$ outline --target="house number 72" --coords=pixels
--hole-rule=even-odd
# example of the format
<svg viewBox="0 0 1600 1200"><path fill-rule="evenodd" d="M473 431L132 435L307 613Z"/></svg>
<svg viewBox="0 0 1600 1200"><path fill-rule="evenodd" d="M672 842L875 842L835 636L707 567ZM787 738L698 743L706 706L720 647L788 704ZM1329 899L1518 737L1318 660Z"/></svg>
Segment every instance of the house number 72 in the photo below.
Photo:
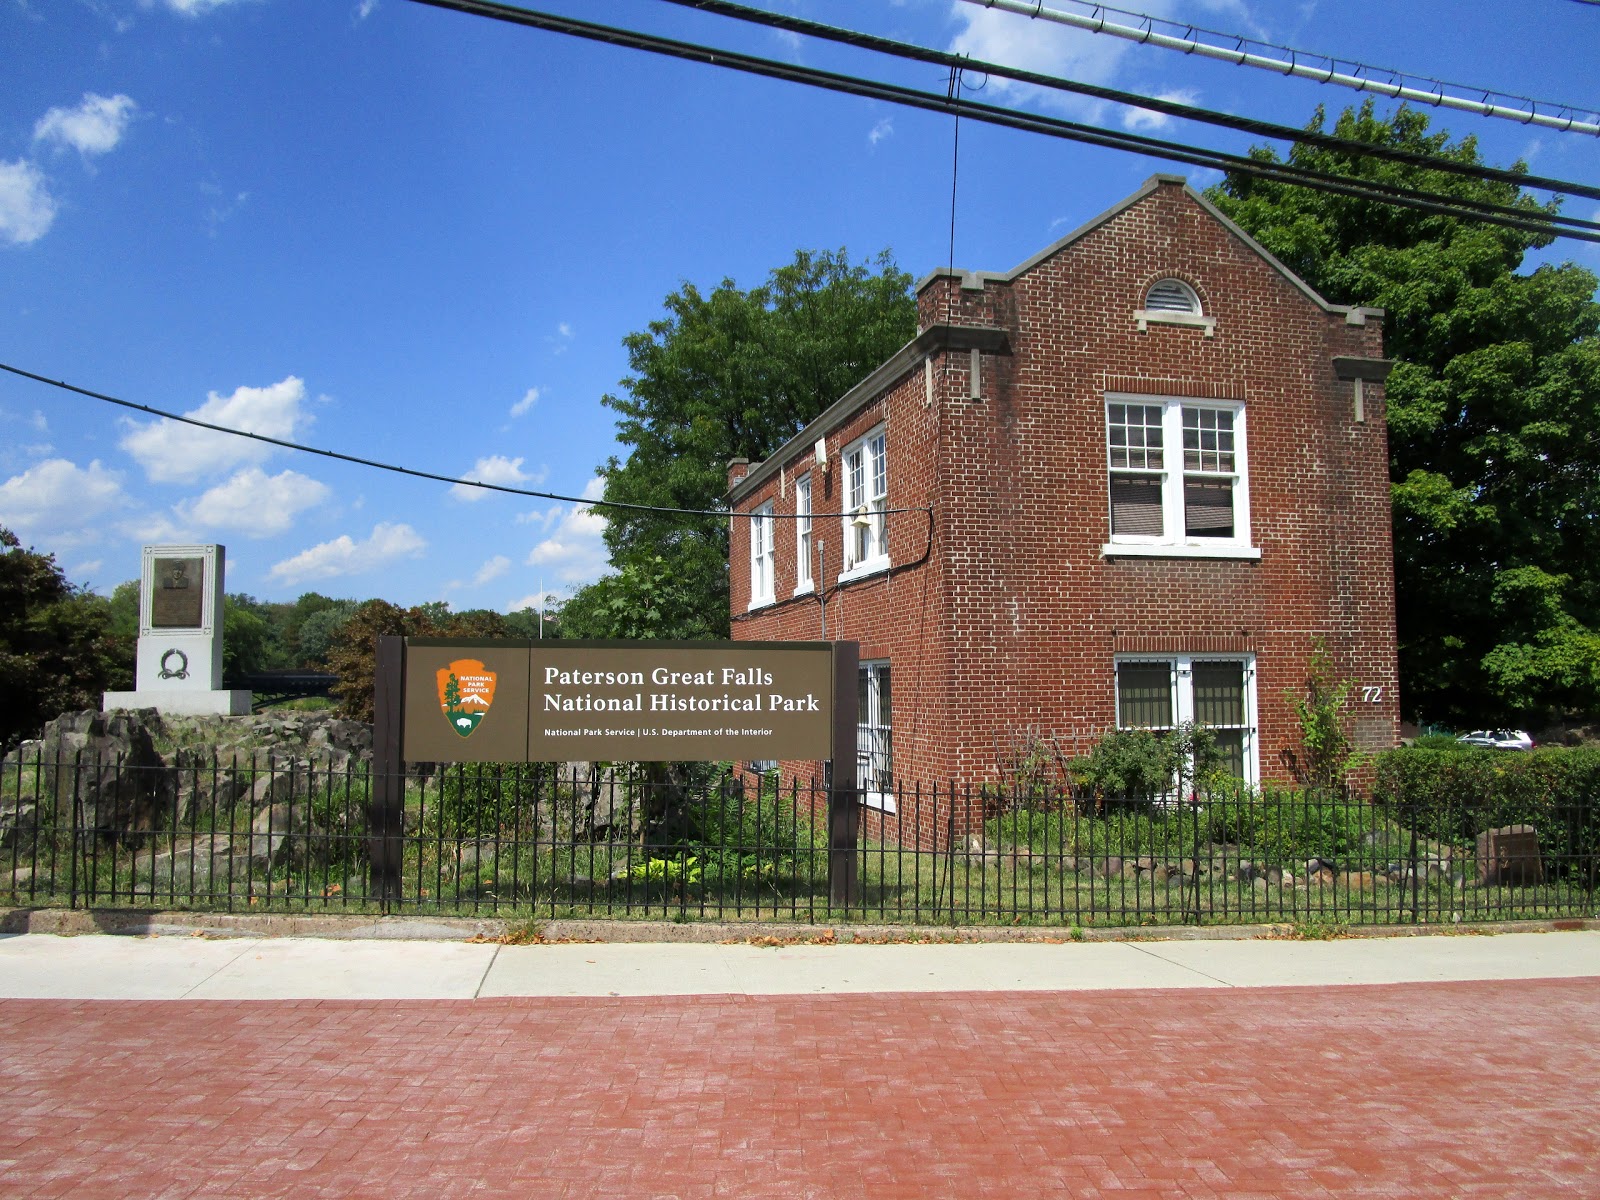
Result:
<svg viewBox="0 0 1600 1200"><path fill-rule="evenodd" d="M1362 701L1366 703L1378 703L1382 701L1384 688L1381 686L1364 686L1362 689Z"/></svg>

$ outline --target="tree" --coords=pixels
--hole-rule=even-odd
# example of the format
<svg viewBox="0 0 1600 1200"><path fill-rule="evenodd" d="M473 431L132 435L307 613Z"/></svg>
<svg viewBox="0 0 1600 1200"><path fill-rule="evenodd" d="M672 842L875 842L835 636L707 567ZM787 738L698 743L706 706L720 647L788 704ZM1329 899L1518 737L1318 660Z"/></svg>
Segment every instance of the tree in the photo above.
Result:
<svg viewBox="0 0 1600 1200"><path fill-rule="evenodd" d="M70 584L52 556L22 549L13 532L0 526L0 749L8 749L63 712L99 707L102 691L131 688L132 647L110 634L111 614L109 601Z"/></svg>
<svg viewBox="0 0 1600 1200"><path fill-rule="evenodd" d="M1385 308L1386 350L1396 363L1387 385L1402 695L1410 714L1471 724L1595 711L1600 702L1600 398L1600 315L1594 274L1570 263L1521 271L1526 252L1552 242L1547 236L1288 186L1274 181L1229 174L1209 198L1330 301ZM1288 158L1299 165L1542 212L1518 187L1296 143ZM1370 102L1337 118L1334 133L1355 141L1401 147L1473 165L1481 162L1475 140L1430 132L1427 115L1404 107L1381 119ZM1253 156L1274 162L1273 151L1258 148ZM1325 127L1320 109L1308 128Z"/></svg>
<svg viewBox="0 0 1600 1200"><path fill-rule="evenodd" d="M296 629L297 665L304 667L314 667L322 664L332 644L357 607L354 601L330 602L330 606L318 609L303 618Z"/></svg>
<svg viewBox="0 0 1600 1200"><path fill-rule="evenodd" d="M727 278L708 296L687 282L665 299L666 316L624 339L633 374L622 382L623 393L602 398L618 415L618 440L632 448L624 462L614 457L601 467L608 501L697 510L720 508L725 499L727 462L733 458L763 459L913 336L917 322L909 275L897 269L887 251L858 266L840 252L799 252L792 263L773 271L765 284L745 292ZM606 539L615 571L639 564L644 575L608 585L602 597L575 596L563 611L597 615L651 573L658 556L688 603L669 605L652 624L657 636L685 638L728 636L727 521L607 509Z"/></svg>
<svg viewBox="0 0 1600 1200"><path fill-rule="evenodd" d="M583 589L563 604L560 613L561 636L568 638L648 640L681 636L678 631L693 628L703 612L703 597L695 595L659 554L647 560L628 562L618 571Z"/></svg>
<svg viewBox="0 0 1600 1200"><path fill-rule="evenodd" d="M377 598L358 605L331 639L326 656L328 669L340 677L331 690L344 716L369 723L374 719L373 709L377 640L381 636L500 638L509 636L503 617L489 610L474 610L452 615L446 602L431 602L405 610Z"/></svg>

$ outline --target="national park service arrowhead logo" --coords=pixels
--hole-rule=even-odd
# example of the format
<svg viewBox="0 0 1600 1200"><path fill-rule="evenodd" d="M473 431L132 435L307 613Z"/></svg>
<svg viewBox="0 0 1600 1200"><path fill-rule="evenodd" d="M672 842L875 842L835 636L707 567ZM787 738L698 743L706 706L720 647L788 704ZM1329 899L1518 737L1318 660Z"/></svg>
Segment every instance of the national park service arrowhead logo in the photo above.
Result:
<svg viewBox="0 0 1600 1200"><path fill-rule="evenodd" d="M489 710L493 701L497 677L496 673L487 669L481 660L464 659L451 662L436 672L437 684L442 713L456 734L463 738L470 737Z"/></svg>

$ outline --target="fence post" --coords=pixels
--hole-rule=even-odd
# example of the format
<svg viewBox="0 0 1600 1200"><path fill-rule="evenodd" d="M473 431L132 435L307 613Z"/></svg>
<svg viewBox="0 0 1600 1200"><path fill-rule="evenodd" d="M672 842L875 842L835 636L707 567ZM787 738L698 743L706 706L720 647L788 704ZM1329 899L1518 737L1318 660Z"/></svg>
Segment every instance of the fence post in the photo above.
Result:
<svg viewBox="0 0 1600 1200"><path fill-rule="evenodd" d="M378 638L375 675L372 780L368 808L369 898L378 900L386 913L391 902L400 900L403 857L404 783L401 737L404 687L404 638L386 635Z"/></svg>
<svg viewBox="0 0 1600 1200"><path fill-rule="evenodd" d="M842 641L833 643L833 723L828 771L829 797L829 867L830 899L835 906L848 907L859 900L859 882L857 768L859 643Z"/></svg>

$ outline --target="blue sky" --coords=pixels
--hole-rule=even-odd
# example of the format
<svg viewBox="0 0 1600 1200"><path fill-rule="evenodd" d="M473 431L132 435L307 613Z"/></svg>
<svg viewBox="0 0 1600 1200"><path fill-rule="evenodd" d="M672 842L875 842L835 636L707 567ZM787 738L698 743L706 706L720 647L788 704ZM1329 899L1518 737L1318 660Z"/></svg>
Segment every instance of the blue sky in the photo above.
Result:
<svg viewBox="0 0 1600 1200"><path fill-rule="evenodd" d="M620 339L660 315L662 298L686 279L707 290L726 276L748 287L803 248L847 248L857 260L887 248L916 277L950 258L951 119L540 33L396 0L0 0L0 361L139 403L454 477L484 478L571 495L598 496L597 467L616 451L613 414L599 402L628 372ZM137 574L142 542L225 542L229 590L288 600L305 591L510 610L592 580L604 569L601 516L579 507L418 481L159 422L9 375L0 375L0 522L60 561L74 581L105 591ZM1542 99L1597 106L1600 8L1567 0L1393 0L1381 7L1320 0L1125 0L1124 7L1377 65ZM1299 126L1320 102L1337 111L1355 93L1057 27L958 0L747 0L761 7ZM956 266L1005 270L1174 165L963 122L954 238ZM645 0L547 0L549 10L942 91L941 74ZM1540 174L1600 183L1600 139L1448 112L1435 125L1477 136L1490 162L1525 158ZM1252 139L1111 106L1015 94L993 79L979 96L1241 151ZM1563 241L1545 256L1600 268L1599 247Z"/></svg>

